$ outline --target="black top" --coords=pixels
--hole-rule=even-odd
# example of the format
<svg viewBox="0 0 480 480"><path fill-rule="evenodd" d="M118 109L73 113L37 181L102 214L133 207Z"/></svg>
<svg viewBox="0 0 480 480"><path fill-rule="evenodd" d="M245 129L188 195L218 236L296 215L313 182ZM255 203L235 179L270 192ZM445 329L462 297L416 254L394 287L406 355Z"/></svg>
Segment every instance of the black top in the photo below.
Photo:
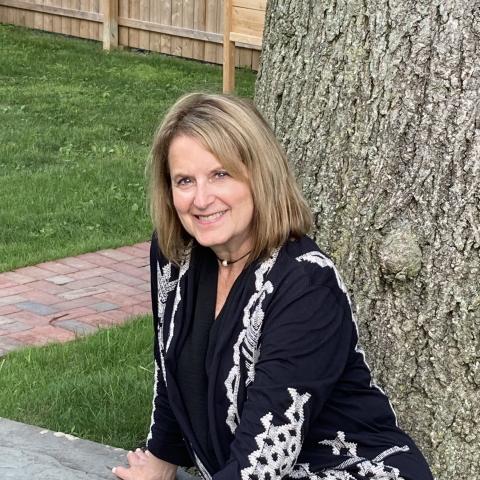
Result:
<svg viewBox="0 0 480 480"><path fill-rule="evenodd" d="M216 298L218 268L215 257L210 249L203 249L199 247L194 249L191 255L195 257L194 288L192 299L194 303L194 312L193 321L190 323L183 347L179 353L177 371L176 375L179 387L192 428L196 435L199 443L207 456L212 456L213 451L209 440L208 429L207 384L208 385L206 360L210 337L210 331L214 322ZM215 341L214 336L211 341Z"/></svg>
<svg viewBox="0 0 480 480"><path fill-rule="evenodd" d="M252 263L239 277L232 288L218 319L213 321L215 304L216 276L211 269L219 268L212 254L199 255L196 247L189 252L180 266L171 265L160 253L154 240L151 252L152 282L152 303L154 316L156 377L151 428L147 445L153 454L171 463L189 465L194 461L205 478L217 480L279 480L283 479L376 480L431 480L432 476L424 459L411 438L398 427L395 415L385 393L374 383L358 339L357 326L345 285L330 259L307 236L285 244L264 261ZM209 330L213 340L206 344Z"/></svg>

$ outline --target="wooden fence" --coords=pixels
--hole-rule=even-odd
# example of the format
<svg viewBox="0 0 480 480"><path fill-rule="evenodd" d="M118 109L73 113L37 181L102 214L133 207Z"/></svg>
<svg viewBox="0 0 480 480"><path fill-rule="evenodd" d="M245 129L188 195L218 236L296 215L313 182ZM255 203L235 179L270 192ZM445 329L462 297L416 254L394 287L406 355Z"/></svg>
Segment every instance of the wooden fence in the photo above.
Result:
<svg viewBox="0 0 480 480"><path fill-rule="evenodd" d="M104 20L111 19L112 8L118 24L118 39L113 39L113 45L118 40L118 45L154 51L177 56L222 64L223 60L224 13L222 0L0 0L0 23L7 23L99 41L104 40ZM260 45L236 42L235 64L257 70L259 65ZM116 32L115 25L107 21L106 26L105 37L111 39L111 29Z"/></svg>

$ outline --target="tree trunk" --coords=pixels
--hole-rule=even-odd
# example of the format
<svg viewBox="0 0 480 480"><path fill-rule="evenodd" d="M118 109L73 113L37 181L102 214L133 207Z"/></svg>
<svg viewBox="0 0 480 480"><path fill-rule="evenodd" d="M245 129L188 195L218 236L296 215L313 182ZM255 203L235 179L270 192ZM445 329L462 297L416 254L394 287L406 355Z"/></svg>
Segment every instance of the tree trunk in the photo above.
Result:
<svg viewBox="0 0 480 480"><path fill-rule="evenodd" d="M261 66L257 83L256 102L271 123L287 152L316 218L315 240L334 258L352 292L357 309L361 339L377 382L386 388L398 415L400 425L415 439L429 461L436 478L443 480L480 478L480 44L480 2L476 0L268 0Z"/></svg>

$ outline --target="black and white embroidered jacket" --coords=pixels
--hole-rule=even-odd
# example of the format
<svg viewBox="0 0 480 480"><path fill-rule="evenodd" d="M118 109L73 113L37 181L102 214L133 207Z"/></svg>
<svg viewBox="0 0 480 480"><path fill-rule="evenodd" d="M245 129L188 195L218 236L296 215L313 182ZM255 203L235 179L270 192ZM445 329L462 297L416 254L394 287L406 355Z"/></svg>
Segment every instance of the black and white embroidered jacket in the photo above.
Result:
<svg viewBox="0 0 480 480"><path fill-rule="evenodd" d="M432 478L427 465L411 438L398 428L395 415L385 394L374 384L358 340L357 328L346 289L331 260L307 236L299 240L288 242L263 262L254 263L245 270L234 285L224 306L206 367L208 382L207 416L209 448L201 445L188 417L178 382L177 362L193 313L192 293L195 289L195 266L205 249L197 245L190 250L180 268L168 263L159 252L155 240L151 248L152 297L155 331L155 380L152 420L147 447L158 457L175 464L188 466L194 461L204 478L217 480L342 479L403 479L428 480Z"/></svg>

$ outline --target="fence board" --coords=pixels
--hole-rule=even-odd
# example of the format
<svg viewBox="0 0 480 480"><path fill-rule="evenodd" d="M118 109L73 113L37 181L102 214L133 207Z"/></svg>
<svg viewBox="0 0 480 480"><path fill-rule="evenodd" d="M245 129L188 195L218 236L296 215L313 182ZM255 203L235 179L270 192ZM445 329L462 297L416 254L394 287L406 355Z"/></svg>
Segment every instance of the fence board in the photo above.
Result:
<svg viewBox="0 0 480 480"><path fill-rule="evenodd" d="M78 19L72 19L71 26L71 35L78 37L80 36L80 20ZM80 9L80 0L69 0L70 6L71 8Z"/></svg>
<svg viewBox="0 0 480 480"><path fill-rule="evenodd" d="M149 0L149 18L151 22L158 22L160 9L160 4L158 0ZM154 32L150 32L150 41L149 50L157 52L160 52L161 42L161 34Z"/></svg>
<svg viewBox="0 0 480 480"><path fill-rule="evenodd" d="M16 17L15 13L15 9L11 8L7 10L7 23L11 24L15 24Z"/></svg>
<svg viewBox="0 0 480 480"><path fill-rule="evenodd" d="M182 9L183 11L182 4L182 0L172 0L171 2L172 6L171 23L172 26L182 27ZM172 37L171 42L171 54L178 56L181 56L182 52L182 39L177 37Z"/></svg>
<svg viewBox="0 0 480 480"><path fill-rule="evenodd" d="M118 26L118 0L103 0L102 4L103 24L101 29L102 37L103 49L108 51L118 47L118 35L119 31Z"/></svg>
<svg viewBox="0 0 480 480"><path fill-rule="evenodd" d="M260 66L261 54L261 52L259 51L252 50L252 69L256 71L258 71Z"/></svg>
<svg viewBox="0 0 480 480"><path fill-rule="evenodd" d="M182 27L194 30L194 0L183 0L182 9ZM185 58L193 58L193 40L185 38L182 41L182 51L181 56Z"/></svg>
<svg viewBox="0 0 480 480"><path fill-rule="evenodd" d="M44 26L44 21L43 13L35 12L34 17L34 28L37 29L43 30ZM44 4L43 0L38 0L35 2L39 5L43 5Z"/></svg>
<svg viewBox="0 0 480 480"><path fill-rule="evenodd" d="M239 7L257 10L261 10L261 11L265 12L266 8L266 0L232 0L232 6L235 7Z"/></svg>
<svg viewBox="0 0 480 480"><path fill-rule="evenodd" d="M139 19L140 13L139 9L140 5L138 0L129 0L129 18L134 19ZM137 29L129 28L129 46L135 48L139 48L139 33Z"/></svg>
<svg viewBox="0 0 480 480"><path fill-rule="evenodd" d="M161 0L161 15L159 20L162 25L171 25L172 11L172 5L170 0ZM161 52L167 54L171 54L171 36L162 34L161 37Z"/></svg>
<svg viewBox="0 0 480 480"><path fill-rule="evenodd" d="M224 30L224 17L223 2L216 2L216 11L217 9L216 18L217 19L216 26L216 31L223 34ZM223 46L217 46L216 48L217 54L216 59L216 63L223 64Z"/></svg>
<svg viewBox="0 0 480 480"><path fill-rule="evenodd" d="M205 11L205 30L211 32L216 32L216 15L217 11L216 6L216 0L206 0ZM205 43L205 52L204 59L205 61L215 63L217 55L217 45L210 43Z"/></svg>
<svg viewBox="0 0 480 480"><path fill-rule="evenodd" d="M119 26L119 45L124 46L129 46L129 33L128 28ZM128 10L129 6L128 4L128 0L119 0L119 5L118 9L119 17L128 17Z"/></svg>
<svg viewBox="0 0 480 480"><path fill-rule="evenodd" d="M141 20L148 21L150 20L149 13L149 0L137 0L139 3L139 17ZM147 31L139 31L139 48L144 50L148 50L150 45L150 33Z"/></svg>
<svg viewBox="0 0 480 480"><path fill-rule="evenodd" d="M94 40L100 40L101 38L99 32L100 34L100 25L96 23L90 23L90 38ZM100 1L98 0L91 0L90 7L91 11L95 12L96 13L100 13Z"/></svg>
<svg viewBox="0 0 480 480"><path fill-rule="evenodd" d="M81 20L80 23L80 28L79 26L80 31L79 33L81 38L88 38L89 36L89 25L88 21L84 20ZM88 1L90 0L80 0L80 9L83 11L89 11L88 8Z"/></svg>
<svg viewBox="0 0 480 480"><path fill-rule="evenodd" d="M15 9L11 8L7 10L6 15L6 20L8 24L14 24L15 22Z"/></svg>
<svg viewBox="0 0 480 480"><path fill-rule="evenodd" d="M206 31L205 21L206 5L205 0L195 0L194 13L194 21L193 26L194 30ZM199 60L204 60L205 54L205 42L199 41L193 41L193 58Z"/></svg>
<svg viewBox="0 0 480 480"><path fill-rule="evenodd" d="M118 20L119 25L128 27L132 29L136 29L139 31L143 30L151 32L165 33L173 37L177 37L180 41L184 38L195 39L221 44L222 42L222 37L220 34L198 31L191 29L169 25L164 25L138 20L119 17Z"/></svg>
<svg viewBox="0 0 480 480"><path fill-rule="evenodd" d="M25 15L25 26L29 28L33 28L34 18L34 13L26 10L22 10Z"/></svg>
<svg viewBox="0 0 480 480"><path fill-rule="evenodd" d="M26 11L22 9L15 9L14 22L15 25L26 26Z"/></svg>
<svg viewBox="0 0 480 480"><path fill-rule="evenodd" d="M19 10L17 9L11 9L11 12L9 12L9 23L16 25L20 24L19 23Z"/></svg>
<svg viewBox="0 0 480 480"><path fill-rule="evenodd" d="M240 67L252 68L252 50L243 48L236 48L239 52L239 60L236 64Z"/></svg>
<svg viewBox="0 0 480 480"><path fill-rule="evenodd" d="M9 9L7 13L7 19L9 24L15 24L17 19L17 14L16 9L12 9Z"/></svg>
<svg viewBox="0 0 480 480"><path fill-rule="evenodd" d="M67 35L71 35L71 26L72 20L66 16L62 16L61 19L61 33ZM70 7L70 1L68 0L62 0L61 3L62 8L66 8Z"/></svg>
<svg viewBox="0 0 480 480"><path fill-rule="evenodd" d="M52 31L56 32L57 33L62 33L62 23L61 18L63 18L59 15L54 15L52 19ZM61 0L54 0L50 3L52 3L52 5L62 8L62 4Z"/></svg>
<svg viewBox="0 0 480 480"><path fill-rule="evenodd" d="M19 25L23 27L27 26L26 21L26 17L27 13L25 10L21 10L18 8L16 8L15 11L13 18L15 25Z"/></svg>
<svg viewBox="0 0 480 480"><path fill-rule="evenodd" d="M232 7L232 31L237 33L255 37L258 36L258 32L263 32L264 26L264 13L259 10L255 10L238 7Z"/></svg>

